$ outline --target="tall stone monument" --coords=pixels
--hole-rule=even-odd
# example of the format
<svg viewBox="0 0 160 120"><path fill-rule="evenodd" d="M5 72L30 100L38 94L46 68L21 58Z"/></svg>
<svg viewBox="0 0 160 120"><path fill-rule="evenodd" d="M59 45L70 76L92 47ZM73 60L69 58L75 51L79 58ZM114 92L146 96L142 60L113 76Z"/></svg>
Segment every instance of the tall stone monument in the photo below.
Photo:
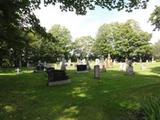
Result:
<svg viewBox="0 0 160 120"><path fill-rule="evenodd" d="M108 56L105 60L105 67L108 68L109 68L113 66L112 59L109 53Z"/></svg>
<svg viewBox="0 0 160 120"><path fill-rule="evenodd" d="M66 61L65 58L62 58L61 67L60 69L62 70L66 70L66 64L65 66Z"/></svg>

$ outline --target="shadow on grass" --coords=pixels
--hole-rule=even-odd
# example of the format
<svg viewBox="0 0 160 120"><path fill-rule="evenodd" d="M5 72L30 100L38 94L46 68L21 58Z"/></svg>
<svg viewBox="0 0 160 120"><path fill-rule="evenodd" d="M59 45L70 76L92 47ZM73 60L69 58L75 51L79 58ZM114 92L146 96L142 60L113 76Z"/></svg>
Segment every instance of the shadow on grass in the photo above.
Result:
<svg viewBox="0 0 160 120"><path fill-rule="evenodd" d="M68 73L72 82L69 84L61 86L49 87L47 85L47 74L42 72L40 73L24 73L17 75L10 76L6 75L0 76L0 119L7 120L21 120L25 119L34 120L64 120L68 119L89 120L119 120L127 118L126 111L132 109L137 109L139 106L139 102L145 97L152 95L157 95L160 91L160 77L155 75L141 75L137 73L131 76L127 75L120 71L110 70L106 72L101 73L101 79L97 80L93 79L93 70L87 73L83 73L77 74L75 71L71 70L66 72Z"/></svg>
<svg viewBox="0 0 160 120"><path fill-rule="evenodd" d="M158 67L151 68L151 71L155 73L160 74L160 66Z"/></svg>

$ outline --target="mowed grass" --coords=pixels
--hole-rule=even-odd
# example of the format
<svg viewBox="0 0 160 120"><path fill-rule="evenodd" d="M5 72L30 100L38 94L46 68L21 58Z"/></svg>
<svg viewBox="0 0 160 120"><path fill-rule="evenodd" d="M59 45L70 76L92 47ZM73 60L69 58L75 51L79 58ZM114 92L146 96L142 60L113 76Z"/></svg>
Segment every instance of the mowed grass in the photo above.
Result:
<svg viewBox="0 0 160 120"><path fill-rule="evenodd" d="M43 72L38 73L34 73L30 70L24 69L18 76L13 69L0 70L0 120L127 120L128 116L128 110L133 110L139 108L140 104L146 97L153 96L159 96L160 90L160 63L145 63L145 68L142 72L138 63L134 65L135 71L135 75L130 76L121 71L119 71L118 64L111 68L101 74L100 80L93 80L93 71L86 73L77 74L74 70L68 70L67 72L72 82L66 85L50 87L47 86L47 74Z"/></svg>

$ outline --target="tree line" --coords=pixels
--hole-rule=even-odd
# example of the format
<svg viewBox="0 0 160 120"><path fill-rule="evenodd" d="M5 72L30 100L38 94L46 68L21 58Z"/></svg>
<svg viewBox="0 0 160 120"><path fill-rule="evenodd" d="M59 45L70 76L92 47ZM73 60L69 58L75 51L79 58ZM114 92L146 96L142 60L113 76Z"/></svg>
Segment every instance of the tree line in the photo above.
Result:
<svg viewBox="0 0 160 120"><path fill-rule="evenodd" d="M57 61L61 56L68 57L72 55L82 57L86 56L93 57L97 55L102 55L106 56L107 52L111 53L113 57L118 56L118 59L122 59L126 56L128 57L132 57L136 56L136 53L139 57L143 57L144 49L148 50L148 45L146 44L147 40L150 36L147 33L141 32L136 33L136 37L141 36L142 34L146 36L144 43L143 48L139 48L139 50L132 52L134 48L129 47L133 40L129 39L129 35L133 38L132 34L128 34L123 36L123 32L122 31L115 34L117 32L114 28L124 26L120 24L114 25L103 25L106 26L114 26L111 30L110 35L107 33L105 44L101 46L100 43L104 43L103 42L102 38L97 36L96 38L92 38L89 36L85 36L79 39L83 39L84 38L88 40L90 37L95 44L99 40L101 41L96 45L87 47L87 53L83 52L86 48L80 49L76 48L76 43L73 44L70 39L71 37L70 33L67 29L62 32L69 35L66 39L65 36L58 34L55 35L51 32L47 33L44 27L40 26L40 21L35 15L33 11L36 9L40 9L40 5L42 4L42 0L1 0L0 3L0 66L20 66L25 64L29 61L36 61L39 59L50 61ZM60 9L63 11L72 11L80 15L85 15L88 10L94 10L95 6L99 6L103 8L107 8L109 11L114 9L119 10L125 9L128 13L135 9L140 8L144 9L147 5L148 0L135 0L129 1L131 0L122 1L124 0L119 0L115 2L114 0L109 1L89 0L66 0L57 1L55 0L44 0L43 3L46 6L50 4L55 5L60 3ZM155 26L155 30L160 28L160 18L159 20L160 14L160 7L156 7L150 18L151 23ZM123 46L128 46L129 50L127 51L124 49L116 47L120 45ZM143 43L137 42L134 47L139 46ZM129 29L126 24L123 31ZM65 28L59 26L60 30ZM148 51L146 57L150 54ZM122 52L116 52L120 50ZM122 35L121 38L118 36ZM61 38L63 40L60 42ZM118 40L122 40L121 42ZM92 42L88 42L91 44Z"/></svg>
<svg viewBox="0 0 160 120"><path fill-rule="evenodd" d="M56 39L54 40L46 39L42 37L38 34L30 32L26 33L25 36L16 43L9 49L1 45L1 49L0 64L3 67L20 66L24 66L28 63L36 64L38 60L49 62L55 62L59 61L64 57L67 59L72 59L72 61L76 61L77 58L82 58L94 59L98 57L107 57L109 53L112 58L122 62L126 58L138 61L141 59L144 60L150 60L154 52L156 55L160 54L155 49L159 47L153 47L149 42L151 38L151 34L141 30L137 22L133 20L129 20L124 23L118 23L104 24L100 26L97 33L95 39L90 36L82 36L72 41L72 37L69 29L63 26L57 24L52 26L48 34L52 35ZM159 56L156 56L157 59Z"/></svg>

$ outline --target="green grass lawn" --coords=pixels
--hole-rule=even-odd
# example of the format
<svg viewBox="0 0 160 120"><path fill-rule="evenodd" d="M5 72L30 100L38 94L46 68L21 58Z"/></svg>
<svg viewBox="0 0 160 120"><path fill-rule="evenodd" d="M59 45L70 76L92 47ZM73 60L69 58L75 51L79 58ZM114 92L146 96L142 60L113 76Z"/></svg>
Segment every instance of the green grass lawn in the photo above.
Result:
<svg viewBox="0 0 160 120"><path fill-rule="evenodd" d="M153 96L158 96L160 92L160 63L146 63L144 71L141 71L138 63L134 65L135 71L135 75L127 75L119 70L118 65L110 69L105 72L101 73L101 80L93 80L93 71L86 73L77 74L74 70L68 70L67 72L69 75L72 82L69 84L61 86L47 87L47 74L42 72L38 73L34 73L30 70L24 69L18 76L13 69L0 70L0 120L127 120L128 116L127 111L137 109L146 97Z"/></svg>

